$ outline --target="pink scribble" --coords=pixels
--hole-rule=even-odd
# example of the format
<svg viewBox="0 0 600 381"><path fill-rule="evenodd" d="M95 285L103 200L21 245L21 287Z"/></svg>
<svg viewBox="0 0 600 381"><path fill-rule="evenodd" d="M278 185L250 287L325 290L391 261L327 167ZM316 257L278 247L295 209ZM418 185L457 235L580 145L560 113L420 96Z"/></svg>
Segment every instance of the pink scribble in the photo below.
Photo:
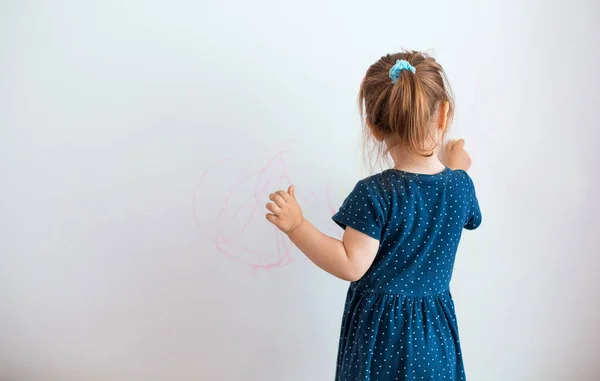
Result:
<svg viewBox="0 0 600 381"><path fill-rule="evenodd" d="M215 222L216 232L214 236L204 233L205 237L212 241L218 251L235 261L245 264L256 269L270 269L285 266L291 262L290 250L291 244L277 228L270 226L272 237L266 243L275 242L275 250L269 250L268 245L264 244L254 247L245 240L240 239L251 226L258 223L268 226L262 212L262 207L268 200L265 193L276 188L275 180L290 182L286 167L282 157L285 151L281 151L271 158L265 166L259 170L245 175L233 185L221 205ZM252 202L245 203L245 208L233 202L233 198L240 193L240 187L252 185ZM196 225L200 228L200 219L198 215L198 201L200 188L204 183L209 170L203 173L194 195L194 210L193 214ZM219 161L210 170L218 169L225 161ZM275 176L272 171L278 172ZM242 224L237 224L240 220Z"/></svg>
<svg viewBox="0 0 600 381"><path fill-rule="evenodd" d="M265 205L268 201L268 194L277 189L285 189L292 183L284 156L289 151L281 149L261 168L252 172L249 166L237 181L223 194L224 198L219 201L209 196L207 192L212 189L207 187L209 181L207 177L214 172L227 174L227 171L218 171L232 160L221 160L202 173L193 197L193 217L197 227L205 238L212 242L217 251L234 261L247 266L255 270L264 269L268 270L284 267L293 261L291 253L293 246L286 235L268 223L264 217L266 213ZM297 193L301 204L318 207L319 199L314 191L306 190ZM330 189L326 187L326 198L329 211L334 214L335 209ZM198 208L216 207L216 217L209 217L206 212L199 216ZM210 227L202 227L203 220ZM209 197L209 200L200 201L204 197Z"/></svg>

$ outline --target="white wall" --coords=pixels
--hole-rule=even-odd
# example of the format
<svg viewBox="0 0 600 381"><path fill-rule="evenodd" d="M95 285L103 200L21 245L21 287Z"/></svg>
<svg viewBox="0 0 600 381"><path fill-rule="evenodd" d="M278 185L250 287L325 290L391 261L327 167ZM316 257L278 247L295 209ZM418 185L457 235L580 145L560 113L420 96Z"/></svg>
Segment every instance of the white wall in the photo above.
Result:
<svg viewBox="0 0 600 381"><path fill-rule="evenodd" d="M361 174L359 127L355 104L358 86L366 68L380 56L401 48L434 49L454 85L458 109L452 134L466 138L474 160L473 171L485 219L482 229L464 236L453 283L468 378L475 381L598 380L599 231L597 189L600 184L597 154L591 150L598 140L600 43L599 6L594 0L518 1L257 1L156 1L4 0L0 10L0 380L104 381L223 380L299 381L332 379L346 285L310 265L261 219L265 190L294 180L308 215L322 228L337 235L329 216ZM266 163L284 149L284 153L267 168Z"/></svg>

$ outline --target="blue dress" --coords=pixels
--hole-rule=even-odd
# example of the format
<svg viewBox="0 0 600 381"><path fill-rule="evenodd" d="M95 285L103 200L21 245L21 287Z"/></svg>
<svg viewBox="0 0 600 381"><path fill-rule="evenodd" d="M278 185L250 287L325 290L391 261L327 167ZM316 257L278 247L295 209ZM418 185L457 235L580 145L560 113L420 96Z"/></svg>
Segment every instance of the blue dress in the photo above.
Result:
<svg viewBox="0 0 600 381"><path fill-rule="evenodd" d="M380 241L379 251L371 267L361 279L351 284L348 291L342 323L337 364L336 381L450 381L465 380L454 305L449 288L456 252L463 228L474 229L481 224L481 215L472 180L465 172L446 169L441 173L433 175L414 174L397 170L388 170L360 181L332 219L343 228L349 226Z"/></svg>

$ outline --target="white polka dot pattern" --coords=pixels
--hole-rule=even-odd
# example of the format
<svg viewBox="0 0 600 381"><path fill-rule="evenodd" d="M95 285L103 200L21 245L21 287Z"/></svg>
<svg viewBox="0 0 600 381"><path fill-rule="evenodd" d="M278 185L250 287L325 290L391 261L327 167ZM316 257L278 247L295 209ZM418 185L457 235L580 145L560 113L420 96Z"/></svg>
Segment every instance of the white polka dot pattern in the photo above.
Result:
<svg viewBox="0 0 600 381"><path fill-rule="evenodd" d="M351 284L347 297L341 333L336 381L447 380L465 380L454 307L449 288L456 253L463 228L474 229L481 224L481 214L472 181L466 172L447 170L435 175L418 175L395 170L388 170L359 182L332 219L343 228L349 226L380 241L380 247L374 263L362 279Z"/></svg>

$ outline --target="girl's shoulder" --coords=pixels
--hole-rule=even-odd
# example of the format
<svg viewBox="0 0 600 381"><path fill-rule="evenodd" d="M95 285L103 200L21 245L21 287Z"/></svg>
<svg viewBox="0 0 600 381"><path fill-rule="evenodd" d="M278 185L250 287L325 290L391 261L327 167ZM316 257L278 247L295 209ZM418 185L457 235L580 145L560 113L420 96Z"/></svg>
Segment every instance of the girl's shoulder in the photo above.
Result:
<svg viewBox="0 0 600 381"><path fill-rule="evenodd" d="M457 181L465 183L469 188L474 188L473 180L467 172L467 171L460 169L456 169L458 170L450 170L454 177Z"/></svg>
<svg viewBox="0 0 600 381"><path fill-rule="evenodd" d="M469 179L470 179L470 177L466 170L461 169L457 169L453 170L452 169L448 169L450 173L455 174L453 175L460 178Z"/></svg>
<svg viewBox="0 0 600 381"><path fill-rule="evenodd" d="M469 175L465 170L454 170L447 168L436 174L422 174L412 173L394 169L388 169L370 176L358 181L357 186L366 190L373 195L380 196L384 196L389 195L391 191L402 189L413 183L425 185L429 188L436 187L442 187L455 185L465 190L474 188L473 181Z"/></svg>

